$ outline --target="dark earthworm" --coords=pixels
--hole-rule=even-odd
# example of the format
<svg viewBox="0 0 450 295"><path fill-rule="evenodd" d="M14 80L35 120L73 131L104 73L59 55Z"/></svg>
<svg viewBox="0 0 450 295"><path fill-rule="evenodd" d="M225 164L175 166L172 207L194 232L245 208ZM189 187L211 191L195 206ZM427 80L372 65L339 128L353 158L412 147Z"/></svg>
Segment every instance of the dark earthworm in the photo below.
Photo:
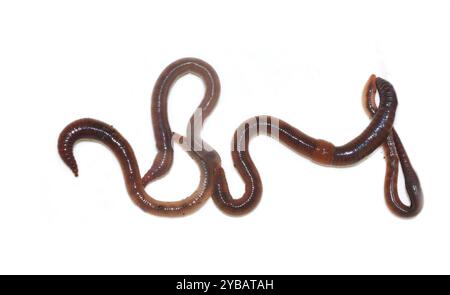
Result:
<svg viewBox="0 0 450 295"><path fill-rule="evenodd" d="M232 157L234 165L245 183L245 191L242 197L234 200L229 191L224 171L220 166L216 168L213 198L218 207L225 212L232 215L240 215L248 213L259 203L262 192L262 183L258 172L252 160L248 151L249 142L252 136L262 133L273 137L275 132L278 140L300 154L322 165L329 166L348 166L358 162L370 154L384 142L391 131L393 125L397 103L395 91L390 83L380 78L376 78L376 85L380 94L380 106L374 114L369 125L361 134L351 141L341 146L335 146L328 141L312 138L284 121L270 116L257 116L243 123L234 135Z"/></svg>
<svg viewBox="0 0 450 295"><path fill-rule="evenodd" d="M194 137L191 133L191 128L196 118L196 112L191 116L187 138L174 134L171 130L168 118L167 103L170 89L177 79L189 73L199 76L205 84L205 94L197 110L202 115L200 126L215 106L220 92L220 85L218 77L213 68L205 62L194 58L185 58L177 61L168 66L159 77L153 90L151 112L155 138L158 152L150 169L142 179L134 153L130 145L120 133L106 123L92 119L81 119L70 124L62 131L58 141L59 154L67 165L71 168L75 175L78 175L78 169L73 153L74 144L81 139L94 139L102 142L111 148L121 164L129 194L137 205L145 211L158 215L173 216L178 216L190 213L196 209L211 195L212 185L212 172L220 159L217 153L209 148L201 139L198 130ZM171 167L173 160L173 153L172 140L176 137L200 168L201 176L199 184L195 192L187 198L174 202L165 202L154 199L145 192L144 187L154 180L166 174ZM195 149L189 148L194 144L202 147Z"/></svg>
<svg viewBox="0 0 450 295"><path fill-rule="evenodd" d="M58 143L59 152L63 160L77 176L78 170L73 153L73 147L78 140L87 138L101 141L111 148L121 164L128 191L134 202L146 212L167 216L180 216L193 211L211 195L216 203L223 211L233 215L241 215L249 212L258 204L262 193L262 184L257 170L248 152L249 141L254 135L265 134L277 139L298 153L322 165L329 166L347 166L359 162L381 145L384 144L388 165L386 175L385 194L390 208L397 214L404 216L412 216L418 213L422 205L422 194L419 181L411 165L399 137L393 128L393 124L397 103L395 91L390 83L380 78L371 77L365 88L366 107L372 118L367 128L358 136L347 144L335 147L332 143L311 137L285 122L271 116L258 116L244 122L235 133L232 155L235 166L245 183L245 193L241 198L235 199L230 195L225 175L220 163L220 156L200 138L200 129L194 126L201 126L216 104L219 96L220 84L216 73L208 64L200 60L190 58L176 61L167 67L160 76L154 88L152 99L152 120L158 153L149 171L142 179L133 150L124 137L108 124L92 119L82 119L69 124L61 133ZM173 138L179 142L200 167L201 177L197 190L190 197L174 202L164 202L156 200L147 194L144 189L148 183L166 174L170 168L173 160ZM167 111L167 101L170 89L177 79L188 73L196 74L204 81L206 90L204 97L197 110L191 118L187 130L187 137L179 136L171 131ZM397 193L398 161L400 161L404 173L407 190L411 200L411 206L404 205L400 200ZM374 99L377 88L380 94L380 107L376 106Z"/></svg>
<svg viewBox="0 0 450 295"><path fill-rule="evenodd" d="M404 147L395 129L393 127L383 144L386 162L385 184L384 189L386 202L391 211L395 214L404 217L412 217L417 215L421 210L423 206L423 195L419 179L411 163ZM363 94L363 99L365 107L370 117L374 116L378 110L375 99L377 89L375 84L376 78L373 74L366 84ZM406 189L410 202L409 206L405 205L401 200L398 194L397 186L398 176L398 171L399 162L403 172Z"/></svg>

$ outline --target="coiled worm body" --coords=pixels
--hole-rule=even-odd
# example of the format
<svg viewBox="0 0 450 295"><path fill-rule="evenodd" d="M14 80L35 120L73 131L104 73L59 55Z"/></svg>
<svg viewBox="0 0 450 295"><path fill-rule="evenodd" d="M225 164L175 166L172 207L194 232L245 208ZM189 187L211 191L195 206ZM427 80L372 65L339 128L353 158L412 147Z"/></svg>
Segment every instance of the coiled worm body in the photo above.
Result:
<svg viewBox="0 0 450 295"><path fill-rule="evenodd" d="M231 215L240 215L248 213L259 203L262 193L262 183L257 169L250 156L248 147L251 138L257 135L264 134L276 139L299 154L321 165L328 166L348 166L359 162L383 144L386 156L387 166L385 181L385 197L390 210L400 216L413 216L419 213L422 206L422 192L419 180L411 164L404 148L393 126L397 104L397 98L393 86L385 80L371 76L364 89L365 106L371 118L369 125L356 137L344 145L336 146L325 140L313 138L280 119L270 116L256 116L242 123L234 134L232 155L233 163L245 184L245 193L239 198L233 198L230 194L225 174L218 153L201 139L200 132L205 119L210 115L218 100L220 92L219 78L213 68L205 62L195 58L185 58L174 62L165 69L157 80L153 91L151 112L157 150L157 154L149 171L142 177L132 148L125 138L110 125L94 119L83 119L72 122L61 132L58 142L59 155L77 176L78 169L73 153L74 144L81 139L92 139L100 141L110 147L120 162L128 191L133 201L143 210L150 213L165 216L181 216L195 211L210 195L221 210ZM169 172L173 161L173 142L180 143L200 168L200 180L196 191L186 198L173 202L160 201L145 193L145 186ZM167 103L170 90L177 79L189 73L199 76L205 84L205 94L197 110L190 119L185 137L172 132L168 118ZM398 195L397 189L398 167L399 162L403 170L407 192L411 202L410 206L403 204ZM375 95L378 89L381 104L375 105Z"/></svg>

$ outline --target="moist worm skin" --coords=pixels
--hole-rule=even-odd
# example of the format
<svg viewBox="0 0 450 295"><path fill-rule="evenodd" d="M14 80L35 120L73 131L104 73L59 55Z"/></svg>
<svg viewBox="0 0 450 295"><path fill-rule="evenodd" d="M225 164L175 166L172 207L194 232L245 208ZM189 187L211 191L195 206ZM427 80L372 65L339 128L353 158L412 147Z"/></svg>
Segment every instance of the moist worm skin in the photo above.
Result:
<svg viewBox="0 0 450 295"><path fill-rule="evenodd" d="M383 144L386 162L386 169L384 190L386 203L391 211L395 214L402 217L412 217L417 215L421 210L423 206L423 194L419 179L409 159L405 149L396 131L393 127ZM376 78L373 74L366 84L363 94L363 99L364 105L369 116L372 117L376 114L378 110L375 99L377 89L375 83ZM401 200L398 194L397 186L398 178L398 170L399 162L403 172L406 189L410 202L409 206L405 205Z"/></svg>
<svg viewBox="0 0 450 295"><path fill-rule="evenodd" d="M70 167L77 177L78 169L73 153L73 148L76 142L81 139L92 139L100 141L111 148L121 164L127 188L132 200L143 210L153 214L165 216L181 216L194 211L211 195L213 171L220 161L219 155L213 150L204 148L193 150L189 147L194 141L202 147L208 146L200 138L199 132L191 136L191 124L188 125L187 138L178 135L172 132L168 118L167 102L170 90L174 83L181 77L189 73L199 76L205 84L205 94L198 108L202 112L201 124L206 119L216 105L220 92L220 84L217 74L211 66L202 60L191 58L183 58L169 65L160 75L153 90L151 111L157 154L149 171L141 178L135 155L130 145L120 133L109 125L100 121L92 119L81 119L70 124L62 131L58 141L58 147L59 153L64 162ZM195 192L187 198L174 202L165 202L156 200L147 194L144 189L147 184L164 175L170 170L173 160L173 136L179 142L197 164L200 169L201 175L199 184ZM195 112L190 119L190 123L195 120Z"/></svg>
<svg viewBox="0 0 450 295"><path fill-rule="evenodd" d="M232 157L234 165L245 184L245 192L241 198L236 199L231 196L223 167L217 167L215 174L215 185L213 195L213 199L220 209L231 215L242 215L251 211L260 202L262 191L262 183L257 169L252 160L248 149L250 140L253 136L258 135L264 130L263 134L273 136L273 132L269 132L268 129L278 131L278 140L296 152L319 164L327 166L347 166L357 163L370 154L384 142L392 130L397 104L397 99L393 86L388 82L380 78L376 78L375 83L380 95L380 105L374 114L370 123L362 133L346 144L336 147L328 141L312 138L284 121L270 116L258 116L244 122L234 135Z"/></svg>
<svg viewBox="0 0 450 295"><path fill-rule="evenodd" d="M171 168L173 161L172 132L168 117L168 98L170 90L177 80L183 76L190 73L196 75L201 78L205 86L205 93L203 98L197 109L200 109L202 114L202 121L199 123L201 127L205 119L209 116L216 105L220 94L220 84L218 76L214 69L208 64L200 59L190 58L184 58L176 61L169 65L160 75L153 89L151 108L152 122L156 144L157 154L149 171L144 175L143 180L144 187L152 181L166 174ZM190 119L190 123L187 128L187 137L191 142L192 147L194 140L202 144L199 132L195 133L196 137L191 136L191 126L193 129L194 113Z"/></svg>
<svg viewBox="0 0 450 295"><path fill-rule="evenodd" d="M385 181L385 195L389 208L396 214L403 216L413 216L419 213L423 203L420 183L398 135L393 128L397 101L394 89L390 83L374 76L369 79L364 91L365 106L372 119L367 128L359 135L348 143L338 147L325 140L313 138L285 122L272 116L256 116L244 122L236 131L233 138L232 160L245 185L245 192L241 198L235 200L230 194L225 174L218 153L201 139L200 128L194 128L197 122L201 127L216 105L220 92L220 84L218 76L212 67L200 59L184 58L171 64L160 75L153 90L151 111L157 154L149 171L142 178L135 155L130 145L122 135L110 125L94 119L82 119L72 122L61 132L58 142L58 151L63 160L77 177L78 169L73 152L75 144L81 139L90 139L102 142L111 149L121 164L128 192L134 202L144 211L160 216L181 216L194 211L210 196L222 211L232 215L240 215L248 213L259 203L262 192L262 183L258 171L249 154L249 143L252 137L263 134L273 137L299 154L321 165L328 166L348 166L359 162L382 144L385 150L387 165ZM169 202L158 201L145 192L145 186L156 179L163 176L170 170L173 160L173 141L180 144L197 164L200 170L200 180L196 191L188 197L179 201ZM168 118L167 102L171 87L179 78L189 73L199 76L205 84L205 94L196 112L190 118L185 137L172 132ZM411 201L411 206L407 206L402 203L397 192L398 163L402 166L407 191ZM380 105L376 107L375 96L377 89L380 96Z"/></svg>

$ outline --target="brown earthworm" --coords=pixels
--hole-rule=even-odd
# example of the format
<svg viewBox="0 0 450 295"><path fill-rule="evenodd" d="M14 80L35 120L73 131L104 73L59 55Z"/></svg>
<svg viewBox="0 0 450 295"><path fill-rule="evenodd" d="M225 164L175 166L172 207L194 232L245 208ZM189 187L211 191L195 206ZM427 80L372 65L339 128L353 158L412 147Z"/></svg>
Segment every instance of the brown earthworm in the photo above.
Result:
<svg viewBox="0 0 450 295"><path fill-rule="evenodd" d="M220 209L232 215L241 215L249 212L259 203L262 192L262 182L248 151L249 141L254 135L265 134L271 136L295 151L319 164L327 166L347 166L357 163L370 154L381 145L384 145L388 165L385 179L385 194L388 205L393 212L401 216L413 216L420 211L422 204L422 193L419 181L410 163L407 155L393 126L397 102L396 94L391 84L383 79L372 76L367 83L364 92L366 107L372 119L367 128L358 136L343 146L335 146L327 141L310 137L282 120L269 116L258 116L245 121L236 131L233 138L232 158L235 166L245 183L245 192L241 198L235 199L230 195L224 171L218 153L203 141L200 136L201 127L205 119L209 116L217 102L220 91L220 83L217 75L213 68L203 61L191 57L177 61L168 66L161 74L153 90L151 111L156 145L158 152L149 171L141 178L136 158L130 145L123 136L111 126L98 120L90 119L82 119L69 124L62 132L58 141L59 155L77 176L78 170L73 151L75 143L81 139L94 139L102 142L111 148L121 164L127 188L132 200L146 212L166 216L182 216L195 210L211 195ZM145 186L168 172L173 162L173 140L181 144L198 165L201 173L200 181L196 191L190 197L174 202L165 202L154 199L145 192ZM169 92L176 80L187 73L192 73L200 77L205 85L205 94L197 110L188 122L187 137L172 133L168 119L167 106ZM398 163L401 162L411 206L406 206L400 201L397 191ZM380 104L376 107L375 96L377 88L380 96Z"/></svg>
<svg viewBox="0 0 450 295"><path fill-rule="evenodd" d="M203 61L192 58L186 58L177 61L168 66L159 77L153 91L151 113L157 150L157 154L150 169L142 179L134 152L127 140L116 130L111 126L95 119L83 119L72 122L61 132L58 142L58 150L62 159L71 169L77 177L78 169L73 153L73 149L76 142L81 139L92 139L100 141L109 146L120 162L128 191L133 201L143 210L150 213L166 216L178 216L190 213L196 209L211 195L212 185L212 172L220 159L214 150L208 151L204 148L193 150L188 148L186 138L173 133L168 120L167 103L170 89L179 77L189 73L195 74L203 80L206 89L204 97L198 108L202 111L202 122L209 115L216 104L220 91L220 84L216 73L212 67ZM172 143L173 139L183 144L184 148L199 166L201 175L199 184L195 192L188 197L179 201L170 202L158 201L147 194L144 190L145 186L157 178L166 174L173 162L173 150ZM206 146L197 134L192 140L199 141L202 146ZM190 120L194 120L194 114Z"/></svg>
<svg viewBox="0 0 450 295"><path fill-rule="evenodd" d="M417 215L421 210L423 206L423 195L419 179L411 163L404 147L396 131L393 127L383 144L386 162L385 186L384 187L386 203L392 212L397 215L407 217L411 217ZM378 110L375 99L377 89L376 86L376 78L373 74L365 85L363 96L363 100L368 114L372 117ZM403 203L399 197L397 188L398 170L399 163L401 164L407 193L411 204L408 206Z"/></svg>

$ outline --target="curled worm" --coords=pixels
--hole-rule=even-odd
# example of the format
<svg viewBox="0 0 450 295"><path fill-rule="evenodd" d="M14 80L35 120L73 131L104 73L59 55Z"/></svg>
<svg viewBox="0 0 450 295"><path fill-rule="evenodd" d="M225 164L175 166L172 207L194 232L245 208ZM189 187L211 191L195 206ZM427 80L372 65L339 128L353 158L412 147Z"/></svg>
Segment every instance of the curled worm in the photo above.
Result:
<svg viewBox="0 0 450 295"><path fill-rule="evenodd" d="M202 126L205 119L209 116L216 105L220 94L220 83L216 72L210 65L201 60L193 58L183 58L171 64L162 72L157 81L153 90L151 106L152 122L156 144L157 154L149 171L144 175L143 180L144 186L157 178L166 174L171 167L173 160L172 133L168 117L168 110L167 105L169 93L171 88L179 78L189 73L194 74L200 77L204 83L205 87L205 93L203 98L195 113L191 117L187 129L187 139L191 145L197 144L204 145L200 138L200 130L194 134L191 129L197 126ZM197 117L201 117L201 122L195 122ZM195 150L200 150L200 147Z"/></svg>
<svg viewBox="0 0 450 295"><path fill-rule="evenodd" d="M388 206L396 214L403 216L413 216L419 213L422 206L422 192L417 175L412 167L405 150L393 126L397 104L397 97L392 85L381 78L371 77L365 86L364 95L366 108L372 120L362 133L344 145L336 146L326 140L316 139L300 131L286 122L271 116L256 116L242 123L234 134L232 156L235 167L245 183L245 192L241 197L236 199L231 196L218 153L201 139L200 132L205 119L210 115L217 102L220 91L219 79L213 68L203 61L191 57L177 61L168 66L161 74L154 88L152 98L152 120L157 150L157 154L149 171L142 177L132 148L123 136L111 126L98 120L90 119L81 119L70 124L62 131L58 141L59 153L65 163L78 175L78 168L73 153L74 144L81 139L92 139L100 141L110 147L120 162L128 191L133 201L146 212L166 216L180 216L194 211L211 195L219 208L230 215L240 215L250 212L259 203L262 193L262 183L257 169L252 160L248 150L250 139L257 135L264 134L276 139L296 152L323 166L348 166L359 162L380 146L384 146L387 163L385 182L385 194ZM171 202L158 201L145 192L145 186L170 171L173 160L173 141L180 143L200 168L201 175L198 187L192 195L179 201ZM167 104L169 92L176 80L187 73L191 73L200 77L205 85L205 95L189 122L185 137L172 132L168 119ZM400 162L405 178L405 182L411 205L407 206L401 202L397 190L398 166ZM379 106L374 102L377 89L380 96Z"/></svg>

